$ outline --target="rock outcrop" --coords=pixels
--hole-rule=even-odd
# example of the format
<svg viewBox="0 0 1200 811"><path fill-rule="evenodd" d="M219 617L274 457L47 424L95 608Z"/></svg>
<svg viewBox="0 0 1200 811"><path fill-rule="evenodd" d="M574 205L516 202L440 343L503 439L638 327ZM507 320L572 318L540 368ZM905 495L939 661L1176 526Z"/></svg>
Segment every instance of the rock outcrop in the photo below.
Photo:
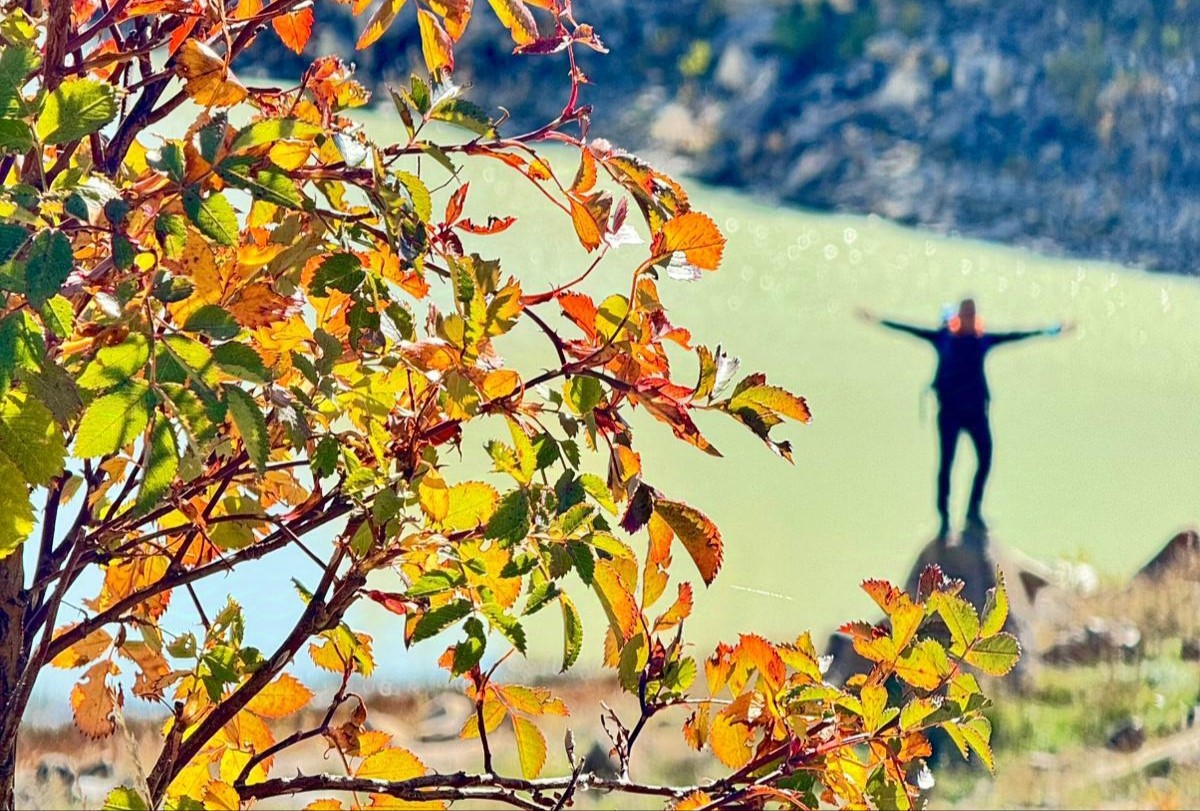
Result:
<svg viewBox="0 0 1200 811"><path fill-rule="evenodd" d="M634 149L654 146L689 156L701 177L809 207L879 214L908 224L1191 274L1200 239L1200 82L1196 81L1200 21L1193 4L1163 0L814 0L801 3L770 0L580 0L576 15L594 24L615 56L581 50L580 65L593 82L584 99L596 105L595 131ZM476 84L478 101L506 105L515 128L550 120L563 106L564 67L556 58L510 58L507 36L485 8L479 8L461 45L457 82ZM368 85L402 81L421 61L414 14L402 14L377 46L362 53L353 49L358 24L341 6L323 6L326 23L311 47L355 61ZM250 54L264 73L301 70L306 63L264 34Z"/></svg>

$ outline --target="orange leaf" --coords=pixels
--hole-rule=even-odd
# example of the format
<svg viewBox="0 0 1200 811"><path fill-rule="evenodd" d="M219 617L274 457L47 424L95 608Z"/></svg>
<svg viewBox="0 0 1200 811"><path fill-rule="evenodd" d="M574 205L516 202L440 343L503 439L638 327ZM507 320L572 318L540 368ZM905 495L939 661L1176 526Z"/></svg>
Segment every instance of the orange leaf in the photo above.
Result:
<svg viewBox="0 0 1200 811"><path fill-rule="evenodd" d="M92 661L102 654L112 644L112 637L102 629L97 629L56 656L51 663L54 667L65 669L80 667ZM58 636L74 627L74 624L61 628L55 635Z"/></svg>
<svg viewBox="0 0 1200 811"><path fill-rule="evenodd" d="M658 499L655 503L654 512L666 522L686 548L696 565L706 585L711 584L720 568L723 560L723 546L719 530L713 522L698 510L684 503L662 499Z"/></svg>
<svg viewBox="0 0 1200 811"><path fill-rule="evenodd" d="M574 195L568 197L570 204L572 221L580 242L589 253L598 248L602 241L603 230L593 214L585 205L576 199Z"/></svg>
<svg viewBox="0 0 1200 811"><path fill-rule="evenodd" d="M82 733L92 738L103 738L112 734L116 726L114 715L117 705L117 697L107 682L108 675L120 673L114 662L103 660L93 665L84 675L83 680L73 686L70 696L70 702L73 709L75 724Z"/></svg>
<svg viewBox="0 0 1200 811"><path fill-rule="evenodd" d="M690 583L685 582L678 585L678 597L671 607L658 618L655 624L655 632L661 632L674 627L682 622L691 614L694 604L692 587Z"/></svg>
<svg viewBox="0 0 1200 811"><path fill-rule="evenodd" d="M446 73L453 73L454 66L453 42L435 15L424 9L418 9L418 20L422 43L422 53L428 69L432 73L440 70Z"/></svg>
<svg viewBox="0 0 1200 811"><path fill-rule="evenodd" d="M697 809L705 808L711 804L713 800L711 796L702 790L696 790L689 794L673 806L674 811L693 811Z"/></svg>
<svg viewBox="0 0 1200 811"><path fill-rule="evenodd" d="M564 292L557 296L559 303L563 310L564 315L583 331L590 341L595 341L596 334L597 309L593 300L588 296L582 293Z"/></svg>
<svg viewBox="0 0 1200 811"><path fill-rule="evenodd" d="M311 35L314 19L314 12L310 6L297 11L285 14L273 19L272 24L275 31L285 45L294 52L298 54L302 53Z"/></svg>
<svg viewBox="0 0 1200 811"><path fill-rule="evenodd" d="M246 709L262 717L273 719L283 718L296 712L308 704L313 697L313 693L304 685L288 673L284 673L275 681L269 684L247 704Z"/></svg>
<svg viewBox="0 0 1200 811"><path fill-rule="evenodd" d="M690 211L676 216L666 222L654 241L654 250L656 255L664 256L677 251L683 252L688 263L703 270L716 270L721 260L726 241L714 221L708 216L700 212Z"/></svg>
<svg viewBox="0 0 1200 811"><path fill-rule="evenodd" d="M235 78L222 58L204 43L190 38L181 45L177 58L176 71L185 83L185 92L200 106L227 107L243 101L248 95L246 88Z"/></svg>
<svg viewBox="0 0 1200 811"><path fill-rule="evenodd" d="M593 575L593 585L598 594L613 629L619 632L623 641L630 639L640 628L639 621L640 613L632 595L622 582L617 570L609 560L598 560Z"/></svg>

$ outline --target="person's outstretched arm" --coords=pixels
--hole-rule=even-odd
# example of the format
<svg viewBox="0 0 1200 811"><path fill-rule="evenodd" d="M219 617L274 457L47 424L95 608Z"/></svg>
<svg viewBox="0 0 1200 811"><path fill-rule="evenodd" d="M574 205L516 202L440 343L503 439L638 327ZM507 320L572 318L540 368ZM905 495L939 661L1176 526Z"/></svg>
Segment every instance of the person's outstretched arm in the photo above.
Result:
<svg viewBox="0 0 1200 811"><path fill-rule="evenodd" d="M1060 323L1050 327L1037 330L1023 331L1015 331L987 334L988 342L991 346L1044 336L1053 337L1068 333L1074 329L1074 325Z"/></svg>
<svg viewBox="0 0 1200 811"><path fill-rule="evenodd" d="M888 328L915 336L931 342L935 341L940 331L921 327L879 317L869 310L861 309L857 312L859 318L870 323L875 323Z"/></svg>

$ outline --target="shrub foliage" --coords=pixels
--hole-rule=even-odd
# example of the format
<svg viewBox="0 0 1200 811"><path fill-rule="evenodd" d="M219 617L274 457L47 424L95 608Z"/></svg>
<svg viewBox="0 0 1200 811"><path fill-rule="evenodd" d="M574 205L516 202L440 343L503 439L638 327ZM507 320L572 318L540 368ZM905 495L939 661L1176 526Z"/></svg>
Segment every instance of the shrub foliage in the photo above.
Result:
<svg viewBox="0 0 1200 811"><path fill-rule="evenodd" d="M163 746L141 780L110 795L110 808L238 808L260 799L303 794L312 807L433 808L468 799L529 809L559 809L588 788L654 797L677 808L844 805L910 806L918 796L933 726L990 764L985 701L964 663L999 676L1017 660L1001 586L980 616L932 569L913 596L874 580L863 586L888 616L884 624L846 626L873 669L838 688L824 682L823 664L807 634L778 645L751 633L697 661L681 634L696 592L687 579L667 588L673 559L707 585L722 567L722 534L701 511L646 482L627 412L639 406L701 452L719 454L693 421L697 411L720 412L741 423L787 461L793 450L773 432L784 420L809 421L807 403L670 322L664 300L719 266L726 240L680 185L639 158L590 135L577 50L606 48L566 0L489 0L520 54L563 61L563 111L538 129L515 134L453 84L454 47L476 12L471 0L354 0L366 49L402 14L416 14L426 73L389 92L406 139L375 144L349 113L371 96L339 57L321 56L289 87L254 87L238 78L234 64L256 37L275 37L302 53L320 24L309 0L54 0L40 7L7 4L0 23L0 475L0 804L11 805L18 730L38 674L48 666L83 670L69 697L77 728L96 739L115 734L127 685L134 698L164 707ZM373 728L351 680L375 669L371 637L346 624L347 609L365 599L388 609L407 646L454 634L440 662L474 702L461 734L479 745L479 772L441 774ZM562 614L562 670L573 667L585 642L579 600L598 600L608 623L594 639L641 710L634 718L605 715L620 776L591 775L568 748L569 774L542 776L549 748L538 719L569 712L549 691L505 682L503 662L528 647L523 618L541 610ZM563 240L577 240L590 255L574 282L531 290L489 250L489 237L522 223L475 207L459 166L488 160L522 176L555 207ZM291 628L273 651L246 645L240 604L203 604L194 585L285 549L299 550L310 567L263 584L295 607ZM695 786L655 786L636 781L635 745L648 718L678 711L685 743L714 754L724 776ZM481 424L500 487L462 477L456 451L468 422ZM500 354L504 337L521 323L543 334L557 361L549 370ZM281 753L308 744L335 750L336 773L272 776ZM291 672L296 656L338 676L320 699ZM514 741L521 774L499 775L491 762L497 738ZM615 290L595 298L580 288L609 253ZM160 137L172 113L189 123L182 138ZM675 373L669 354L692 353L691 372ZM921 631L934 620L949 629L948 645Z"/></svg>

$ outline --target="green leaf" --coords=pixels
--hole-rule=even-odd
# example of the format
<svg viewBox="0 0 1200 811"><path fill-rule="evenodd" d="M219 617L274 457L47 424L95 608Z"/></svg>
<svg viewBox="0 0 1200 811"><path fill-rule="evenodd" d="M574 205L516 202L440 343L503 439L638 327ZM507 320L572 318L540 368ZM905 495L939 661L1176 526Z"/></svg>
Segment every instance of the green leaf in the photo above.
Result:
<svg viewBox="0 0 1200 811"><path fill-rule="evenodd" d="M941 702L929 697L919 697L913 699L903 707L900 716L900 729L906 731L912 729L938 710Z"/></svg>
<svg viewBox="0 0 1200 811"><path fill-rule="evenodd" d="M34 146L33 135L29 127L24 121L5 118L0 118L0 151L11 153L24 153L30 151Z"/></svg>
<svg viewBox="0 0 1200 811"><path fill-rule="evenodd" d="M147 511L157 505L161 498L169 491L178 471L179 455L175 434L168 419L163 418L158 420L151 432L150 444L146 469L136 503L136 510Z"/></svg>
<svg viewBox="0 0 1200 811"><path fill-rule="evenodd" d="M555 582L551 581L544 581L533 588L530 592L522 615L527 616L534 614L556 597L561 594Z"/></svg>
<svg viewBox="0 0 1200 811"><path fill-rule="evenodd" d="M265 472L269 449L269 440L265 418L256 401L240 387L230 384L224 384L223 389L225 399L238 431L241 435L250 459L260 474Z"/></svg>
<svg viewBox="0 0 1200 811"><path fill-rule="evenodd" d="M149 344L143 333L131 332L121 344L101 348L93 359L84 369L77 381L78 388L97 393L106 391L127 381L146 366L149 359Z"/></svg>
<svg viewBox="0 0 1200 811"><path fill-rule="evenodd" d="M84 412L77 430L74 453L77 458L92 458L114 453L140 436L148 424L152 407L152 396L149 386L145 381L135 380L126 382L109 393L93 401Z"/></svg>
<svg viewBox="0 0 1200 811"><path fill-rule="evenodd" d="M495 132L494 125L484 110L472 102L458 98L451 98L434 107L429 114L429 118L449 123L480 135L489 135Z"/></svg>
<svg viewBox="0 0 1200 811"><path fill-rule="evenodd" d="M964 658L966 662L992 676L1003 676L1010 672L1016 665L1020 657L1020 645L1016 637L1008 633L999 633L991 637L978 640L967 651Z"/></svg>
<svg viewBox="0 0 1200 811"><path fill-rule="evenodd" d="M504 612L502 607L494 603L489 603L482 606L482 611L489 620L489 624L510 642L522 654L526 653L527 642L525 632L518 620Z"/></svg>
<svg viewBox="0 0 1200 811"><path fill-rule="evenodd" d="M562 611L564 628L563 655L561 672L565 672L575 664L579 657L583 644L583 626L579 611L565 593L560 595L559 600Z"/></svg>
<svg viewBox="0 0 1200 811"><path fill-rule="evenodd" d="M312 140L323 132L320 127L297 119L281 118L255 122L241 129L231 145L231 153L282 140Z"/></svg>
<svg viewBox="0 0 1200 811"><path fill-rule="evenodd" d="M262 384L270 382L273 376L266 367L261 357L251 348L243 344L230 342L213 347L212 352L213 359L222 370L231 375L250 382Z"/></svg>
<svg viewBox="0 0 1200 811"><path fill-rule="evenodd" d="M11 45L0 51L0 112L6 115L21 116L27 112L25 103L21 97L21 92L26 83L27 76L39 65L41 60L38 50L33 47Z"/></svg>
<svg viewBox="0 0 1200 811"><path fill-rule="evenodd" d="M452 668L452 674L457 677L477 666L486 648L486 638L483 625L476 617L470 617L464 624L463 628L467 638L455 645Z"/></svg>
<svg viewBox="0 0 1200 811"><path fill-rule="evenodd" d="M25 372L22 379L25 387L31 395L48 408L60 424L65 426L78 416L84 407L72 376L57 364L47 364L44 368L36 372Z"/></svg>
<svg viewBox="0 0 1200 811"><path fill-rule="evenodd" d="M194 311L187 319L183 326L184 330L190 332L200 332L208 335L217 340L227 340L236 336L240 332L240 327L231 314L217 304L206 304Z"/></svg>
<svg viewBox="0 0 1200 811"><path fill-rule="evenodd" d="M61 83L46 99L41 112L36 121L36 131L40 141L47 145L70 143L99 130L116 116L118 108L116 90L112 84L89 78L70 78Z"/></svg>
<svg viewBox="0 0 1200 811"><path fill-rule="evenodd" d="M416 623L409 645L419 642L436 635L468 615L472 609L471 603L464 599L459 599L427 612Z"/></svg>
<svg viewBox="0 0 1200 811"><path fill-rule="evenodd" d="M442 570L434 570L417 579L404 594L408 597L428 596L449 590L461 584L462 578L458 575Z"/></svg>
<svg viewBox="0 0 1200 811"><path fill-rule="evenodd" d="M314 473L318 478L323 478L331 475L336 469L337 461L339 457L339 444L332 436L325 436L317 444L311 457L311 462Z"/></svg>
<svg viewBox="0 0 1200 811"><path fill-rule="evenodd" d="M0 223L0 264L12 259L29 238L31 234L25 227L11 223Z"/></svg>
<svg viewBox="0 0 1200 811"><path fill-rule="evenodd" d="M21 472L6 456L0 455L0 559L6 557L18 548L30 534L34 526L34 513L27 485Z"/></svg>
<svg viewBox="0 0 1200 811"><path fill-rule="evenodd" d="M70 240L61 231L54 229L46 229L37 233L25 258L25 285L26 295L32 305L39 308L53 296L57 294L73 269L73 256Z"/></svg>
<svg viewBox="0 0 1200 811"><path fill-rule="evenodd" d="M411 198L414 211L422 222L429 222L432 218L432 199L426 184L417 176L403 171L395 173L396 178L408 192Z"/></svg>
<svg viewBox="0 0 1200 811"><path fill-rule="evenodd" d="M208 347L196 340L180 334L167 335L158 345L166 351L159 354L157 372L158 381L183 382L189 377L202 395L210 399L216 399L216 393L210 388L217 383L218 377L212 354ZM177 374L174 380L169 379L172 372Z"/></svg>
<svg viewBox="0 0 1200 811"><path fill-rule="evenodd" d="M596 378L586 375L578 375L568 380L565 386L565 400L568 405L576 414L585 415L596 407L602 399L603 391L600 383Z"/></svg>
<svg viewBox="0 0 1200 811"><path fill-rule="evenodd" d="M996 575L996 586L988 590L987 595L982 613L980 635L985 638L991 637L1002 631L1008 617L1009 607L1003 572L997 566Z"/></svg>
<svg viewBox="0 0 1200 811"><path fill-rule="evenodd" d="M951 650L957 655L961 655L979 634L979 619L973 606L961 597L943 592L937 592L930 597L930 603L942 619L950 633L953 644Z"/></svg>
<svg viewBox="0 0 1200 811"><path fill-rule="evenodd" d="M593 498L597 503L611 514L616 514L617 509L610 490L604 480L595 474L586 473L581 475L580 481L585 492Z"/></svg>
<svg viewBox="0 0 1200 811"><path fill-rule="evenodd" d="M968 748L976 753L990 771L994 773L994 761L990 745L991 725L987 718L981 715L964 722L948 722L942 727L949 735L965 758L968 753Z"/></svg>
<svg viewBox="0 0 1200 811"><path fill-rule="evenodd" d="M0 455L6 456L20 471L26 482L32 485L46 485L55 477L63 472L66 453L64 436L49 409L35 399L13 392L0 405Z"/></svg>
<svg viewBox="0 0 1200 811"><path fill-rule="evenodd" d="M181 183L185 177L186 169L186 160L182 143L175 141L167 141L159 149L156 157L152 151L146 160L152 167L166 173L171 180L177 183Z"/></svg>
<svg viewBox="0 0 1200 811"><path fill-rule="evenodd" d="M60 339L64 339L70 336L73 330L74 322L74 312L71 303L63 297L55 295L39 309L43 322L50 332Z"/></svg>
<svg viewBox="0 0 1200 811"><path fill-rule="evenodd" d="M347 253L336 253L327 257L314 274L310 290L313 296L326 296L330 287L345 293L351 293L361 285L367 274L362 268L361 261L356 255Z"/></svg>
<svg viewBox="0 0 1200 811"><path fill-rule="evenodd" d="M305 209L309 202L294 181L282 172L270 169L257 171L252 177L247 171L231 170L219 172L223 178L233 185L249 191L253 198L288 208Z"/></svg>
<svg viewBox="0 0 1200 811"><path fill-rule="evenodd" d="M527 493L521 488L505 494L496 511L488 521L485 533L485 538L497 540L509 545L518 543L526 537L530 530L529 501Z"/></svg>
<svg viewBox="0 0 1200 811"><path fill-rule="evenodd" d="M618 667L618 673L619 683L626 692L637 693L640 676L647 663L649 655L645 637L642 633L636 633L624 646L621 651Z"/></svg>
<svg viewBox="0 0 1200 811"><path fill-rule="evenodd" d="M227 199L220 194L215 193L205 198L201 197L197 188L193 186L183 192L183 205L188 216L202 233L221 244L232 247L237 245L239 237L238 223L236 213Z"/></svg>
<svg viewBox="0 0 1200 811"><path fill-rule="evenodd" d="M125 787L118 787L111 790L104 802L103 811L148 811L149 806L143 798L134 789Z"/></svg>

